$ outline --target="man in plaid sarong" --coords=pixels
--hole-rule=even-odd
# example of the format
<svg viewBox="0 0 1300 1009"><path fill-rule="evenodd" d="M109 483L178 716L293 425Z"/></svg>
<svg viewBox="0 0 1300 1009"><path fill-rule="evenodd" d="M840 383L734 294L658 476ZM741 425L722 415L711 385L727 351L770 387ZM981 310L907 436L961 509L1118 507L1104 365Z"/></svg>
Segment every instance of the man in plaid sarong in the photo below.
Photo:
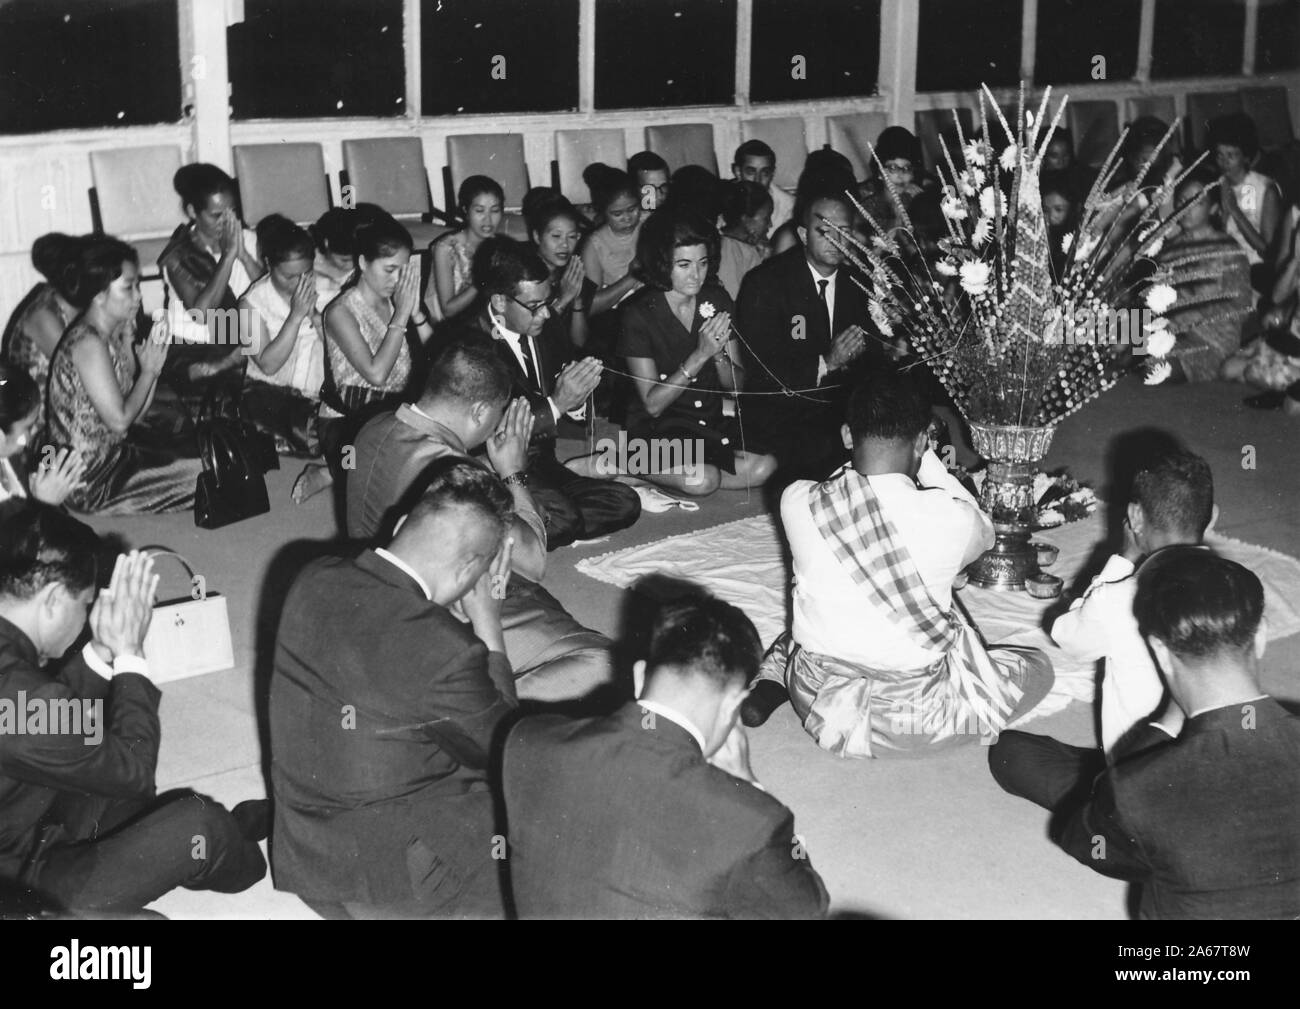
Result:
<svg viewBox="0 0 1300 1009"><path fill-rule="evenodd" d="M1054 677L1048 657L1033 648L987 648L952 598L953 583L964 568L994 544L990 519L928 447L929 406L912 377L892 371L874 374L854 392L842 433L853 460L824 483L796 482L782 494L781 512L794 563L793 631L779 638L765 658L758 683L741 714L748 725L760 725L788 694L806 730L825 748L841 756L877 756L981 741L986 744L1045 697Z"/></svg>

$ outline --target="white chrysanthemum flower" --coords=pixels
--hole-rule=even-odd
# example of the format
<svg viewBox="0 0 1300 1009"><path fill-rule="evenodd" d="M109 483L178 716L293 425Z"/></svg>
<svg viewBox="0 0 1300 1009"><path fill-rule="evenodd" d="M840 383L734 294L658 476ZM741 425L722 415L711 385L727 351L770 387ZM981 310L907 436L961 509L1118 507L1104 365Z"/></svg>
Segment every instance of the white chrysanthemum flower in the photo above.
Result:
<svg viewBox="0 0 1300 1009"><path fill-rule="evenodd" d="M981 216L975 225L972 231L972 243L977 247L985 245L991 237L993 226L993 220L988 216Z"/></svg>
<svg viewBox="0 0 1300 1009"><path fill-rule="evenodd" d="M1168 379L1172 373L1172 365L1166 360L1160 360L1151 363L1144 378L1145 385L1156 385L1161 383Z"/></svg>
<svg viewBox="0 0 1300 1009"><path fill-rule="evenodd" d="M962 172L958 177L958 186L963 196L970 198L976 195L977 189L974 183L970 172Z"/></svg>
<svg viewBox="0 0 1300 1009"><path fill-rule="evenodd" d="M709 302L702 302L699 306L699 313L702 318L708 320L715 316L717 310L713 304Z"/></svg>
<svg viewBox="0 0 1300 1009"><path fill-rule="evenodd" d="M869 303L869 313L873 321L877 327L884 336L893 336L893 331L892 326L887 315L879 302L872 300Z"/></svg>
<svg viewBox="0 0 1300 1009"><path fill-rule="evenodd" d="M1176 344L1176 337L1169 329L1160 329L1149 333L1146 340L1146 351L1155 358L1164 358L1173 350Z"/></svg>
<svg viewBox="0 0 1300 1009"><path fill-rule="evenodd" d="M935 265L936 271L942 275L948 277L953 277L958 275L958 268L956 264L947 259L941 259Z"/></svg>
<svg viewBox="0 0 1300 1009"><path fill-rule="evenodd" d="M1015 144L1011 144L1006 147L1001 154L999 160L999 164L1003 171L1010 172L1014 171L1017 163L1019 151Z"/></svg>
<svg viewBox="0 0 1300 1009"><path fill-rule="evenodd" d="M993 217L995 214L995 193L992 187L987 187L981 191L979 198L979 203L981 214L986 217Z"/></svg>
<svg viewBox="0 0 1300 1009"><path fill-rule="evenodd" d="M974 183L977 188L983 187L986 182L987 176L984 170L980 168L972 168L972 178Z"/></svg>
<svg viewBox="0 0 1300 1009"><path fill-rule="evenodd" d="M941 210L946 218L956 221L965 219L968 215L964 202L955 195L946 193L941 202Z"/></svg>
<svg viewBox="0 0 1300 1009"><path fill-rule="evenodd" d="M1148 289L1145 296L1145 302L1148 308L1157 314L1163 314L1177 301L1177 294L1174 288L1167 284L1155 284Z"/></svg>
<svg viewBox="0 0 1300 1009"><path fill-rule="evenodd" d="M988 291L991 273L988 265L979 261L972 261L962 264L959 271L961 288L969 295L973 297L981 296Z"/></svg>
<svg viewBox="0 0 1300 1009"><path fill-rule="evenodd" d="M963 155L965 162L968 166L983 165L985 162L982 145L975 141L968 141L963 148Z"/></svg>

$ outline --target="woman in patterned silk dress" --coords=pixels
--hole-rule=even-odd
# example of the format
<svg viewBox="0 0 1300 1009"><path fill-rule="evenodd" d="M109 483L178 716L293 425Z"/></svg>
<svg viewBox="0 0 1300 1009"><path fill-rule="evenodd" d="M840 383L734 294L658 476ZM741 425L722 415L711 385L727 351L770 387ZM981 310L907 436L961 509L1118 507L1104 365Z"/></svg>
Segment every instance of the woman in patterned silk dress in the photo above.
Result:
<svg viewBox="0 0 1300 1009"><path fill-rule="evenodd" d="M132 425L148 410L167 354L169 334L161 323L149 339L133 351L134 324L140 307L138 256L132 247L109 237L88 246L80 258L72 299L82 312L60 341L51 361L48 394L48 443L79 452L86 464L85 480L65 501L74 510L106 514L137 514L186 510L193 506L196 480L202 469L200 461L137 445L127 438Z"/></svg>

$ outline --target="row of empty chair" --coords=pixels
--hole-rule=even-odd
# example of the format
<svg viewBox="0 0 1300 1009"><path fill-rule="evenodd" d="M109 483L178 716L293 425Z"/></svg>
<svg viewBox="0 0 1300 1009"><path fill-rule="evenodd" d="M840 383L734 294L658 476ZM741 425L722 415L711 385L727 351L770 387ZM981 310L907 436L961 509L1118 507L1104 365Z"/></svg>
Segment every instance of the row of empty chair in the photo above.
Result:
<svg viewBox="0 0 1300 1009"><path fill-rule="evenodd" d="M182 161L179 147L148 147L95 151L90 154L93 187L90 195L94 229L132 239L145 263L153 263L178 219L175 201L160 195L171 193L171 178ZM447 214L436 207L419 137L343 140L340 188L346 201L378 203L407 224L420 247L446 229ZM234 165L244 219L252 224L273 211L300 222L314 221L332 205L331 185L319 143L279 143L234 146ZM508 209L517 209L530 186L522 133L448 136L442 182L445 207L454 207L456 185L471 174L490 175L502 185ZM1244 111L1254 118L1264 150L1283 147L1293 140L1287 93L1281 87L1186 95L1187 142L1193 150L1203 145L1207 121L1225 113ZM620 166L628 159L624 129L557 130L549 183L577 203L588 202L582 170L594 161ZM1121 117L1116 100L1081 100L1068 103L1065 122L1072 132L1079 162L1098 168L1119 137ZM672 170L691 164L719 172L713 127L707 123L647 125L644 145L662 156ZM807 153L804 118L795 116L742 121L742 139L760 139L772 147L777 157L776 184L793 190ZM828 145L846 155L860 179L870 174L870 149L889 121L882 111L827 116ZM976 113L971 107L917 111L914 124L929 171L943 163L939 139L955 140L954 111L966 136L974 132ZM1149 114L1171 123L1176 113L1174 95L1125 98L1124 122ZM1002 107L1008 123L1014 118L1015 106ZM519 231L518 219L511 219L506 230Z"/></svg>

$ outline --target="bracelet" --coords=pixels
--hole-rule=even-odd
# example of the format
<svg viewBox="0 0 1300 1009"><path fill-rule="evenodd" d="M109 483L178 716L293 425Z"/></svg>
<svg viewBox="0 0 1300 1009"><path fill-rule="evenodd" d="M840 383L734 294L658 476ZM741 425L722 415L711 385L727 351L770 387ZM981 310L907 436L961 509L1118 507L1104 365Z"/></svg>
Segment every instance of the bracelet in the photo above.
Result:
<svg viewBox="0 0 1300 1009"><path fill-rule="evenodd" d="M390 323L387 327L387 330L397 330L404 331L406 327L405 328L405 324Z"/></svg>
<svg viewBox="0 0 1300 1009"><path fill-rule="evenodd" d="M414 318L410 320L417 328L422 326L429 322L428 316L427 315L419 319L414 319Z"/></svg>
<svg viewBox="0 0 1300 1009"><path fill-rule="evenodd" d="M525 471L519 470L503 478L502 482L506 485L517 485L523 488L528 488L528 477Z"/></svg>
<svg viewBox="0 0 1300 1009"><path fill-rule="evenodd" d="M692 384L696 379L696 375L689 372L684 364L678 367L680 371Z"/></svg>

